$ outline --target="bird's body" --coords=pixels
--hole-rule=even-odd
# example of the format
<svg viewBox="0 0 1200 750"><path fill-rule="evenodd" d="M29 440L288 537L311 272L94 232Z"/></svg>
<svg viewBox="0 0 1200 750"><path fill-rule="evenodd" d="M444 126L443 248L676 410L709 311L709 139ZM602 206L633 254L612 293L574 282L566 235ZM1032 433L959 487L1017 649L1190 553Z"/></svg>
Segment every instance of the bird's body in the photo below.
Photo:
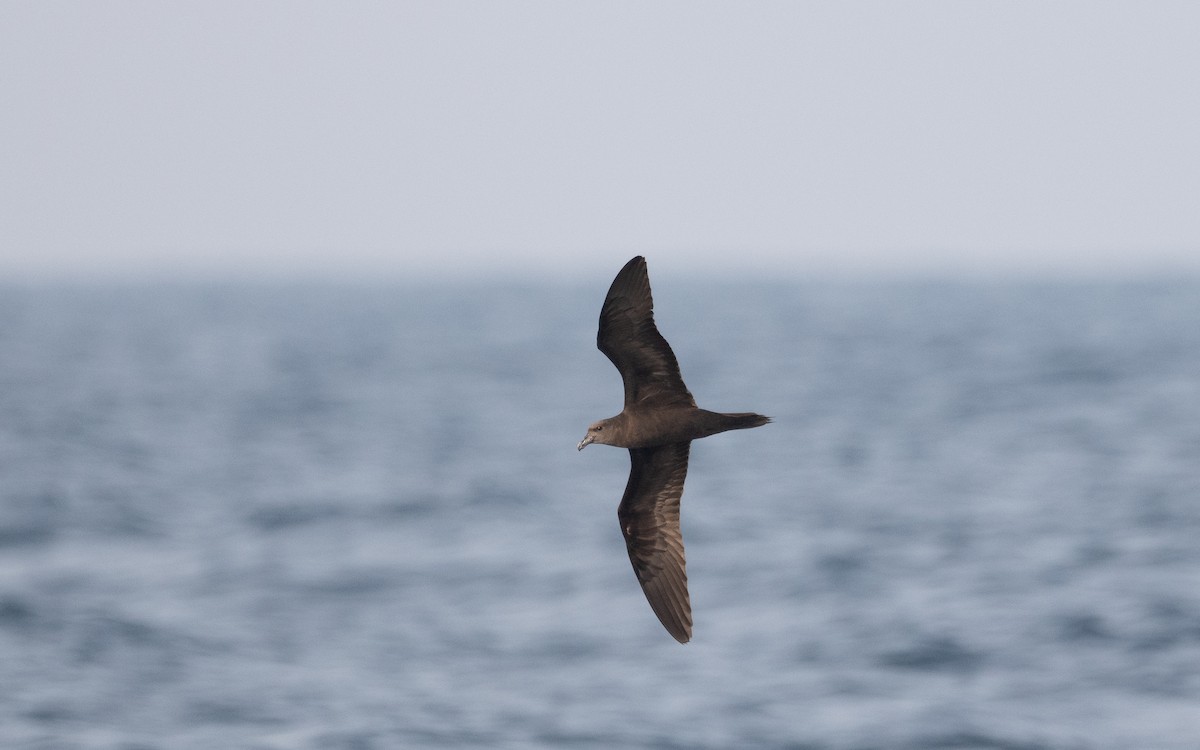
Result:
<svg viewBox="0 0 1200 750"><path fill-rule="evenodd" d="M755 413L719 413L698 408L684 384L674 354L654 324L652 298L644 259L639 256L628 262L613 281L602 308L596 345L621 372L625 393L624 409L617 416L594 423L578 446L580 450L593 442L630 449L631 473L618 512L630 559L650 605L668 632L682 643L691 638L691 608L686 582L686 564L679 522L679 505L688 464L690 441L728 430L753 428L768 423L771 419Z"/></svg>
<svg viewBox="0 0 1200 750"><path fill-rule="evenodd" d="M602 421L604 435L588 442L592 442L627 448L647 448L697 439L733 429L741 429L759 426L766 423L767 418L751 413L724 414L694 407L679 406L656 409L633 408L627 409L617 416Z"/></svg>

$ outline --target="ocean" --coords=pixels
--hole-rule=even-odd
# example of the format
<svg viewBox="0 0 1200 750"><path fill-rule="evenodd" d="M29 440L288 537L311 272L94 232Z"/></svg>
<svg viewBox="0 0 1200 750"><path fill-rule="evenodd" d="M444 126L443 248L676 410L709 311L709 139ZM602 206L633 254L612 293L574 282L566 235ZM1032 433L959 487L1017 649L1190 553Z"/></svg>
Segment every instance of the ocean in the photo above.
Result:
<svg viewBox="0 0 1200 750"><path fill-rule="evenodd" d="M615 517L630 465L626 450L576 446L590 422L621 410L621 378L593 343L607 278L591 284L11 284L0 286L0 748L59 750L482 748L901 750L1193 750L1200 747L1200 281L868 281L707 283L654 276L657 318L701 407L772 415L774 424L696 441L681 511L695 624L693 642L679 646L656 621L634 577Z"/></svg>

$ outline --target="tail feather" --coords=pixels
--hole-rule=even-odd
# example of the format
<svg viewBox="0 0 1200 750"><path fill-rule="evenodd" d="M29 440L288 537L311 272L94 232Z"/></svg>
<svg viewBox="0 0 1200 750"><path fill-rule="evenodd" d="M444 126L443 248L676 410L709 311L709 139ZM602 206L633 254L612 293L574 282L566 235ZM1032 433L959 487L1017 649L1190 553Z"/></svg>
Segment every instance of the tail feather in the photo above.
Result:
<svg viewBox="0 0 1200 750"><path fill-rule="evenodd" d="M746 429L758 427L771 422L771 418L755 413L723 413L722 430Z"/></svg>

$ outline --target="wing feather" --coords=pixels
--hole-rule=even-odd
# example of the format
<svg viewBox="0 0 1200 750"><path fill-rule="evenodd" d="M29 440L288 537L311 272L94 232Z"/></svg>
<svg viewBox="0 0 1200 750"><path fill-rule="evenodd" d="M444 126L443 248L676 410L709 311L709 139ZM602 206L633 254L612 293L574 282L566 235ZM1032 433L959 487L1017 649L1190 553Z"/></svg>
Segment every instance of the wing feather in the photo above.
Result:
<svg viewBox="0 0 1200 750"><path fill-rule="evenodd" d="M688 465L690 441L647 448L630 449L631 473L618 513L630 560L647 599L662 624L672 636L683 644L691 638L692 625L690 601L687 586L685 554L680 526L680 502Z"/></svg>
<svg viewBox="0 0 1200 750"><path fill-rule="evenodd" d="M600 316L596 346L616 365L623 379L626 406L688 405L695 406L695 401L683 381L677 360L670 346L657 329L653 316L653 303L645 260L640 255L629 261L616 276L608 292Z"/></svg>

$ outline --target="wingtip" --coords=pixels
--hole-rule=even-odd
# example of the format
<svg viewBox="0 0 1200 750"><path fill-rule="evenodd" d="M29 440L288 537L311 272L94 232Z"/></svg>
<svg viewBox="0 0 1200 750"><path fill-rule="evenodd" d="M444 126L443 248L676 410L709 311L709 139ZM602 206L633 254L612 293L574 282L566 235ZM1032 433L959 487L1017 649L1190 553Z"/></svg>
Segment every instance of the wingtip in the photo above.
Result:
<svg viewBox="0 0 1200 750"><path fill-rule="evenodd" d="M635 269L641 267L645 267L646 263L645 258L638 254L628 261L617 274L618 279L622 275Z"/></svg>
<svg viewBox="0 0 1200 750"><path fill-rule="evenodd" d="M625 298L624 305L636 306L642 299L652 307L649 283L648 272L644 257L639 255L627 262L616 275L610 286L605 298L605 304L601 310L601 322L603 323L605 311L616 298Z"/></svg>

